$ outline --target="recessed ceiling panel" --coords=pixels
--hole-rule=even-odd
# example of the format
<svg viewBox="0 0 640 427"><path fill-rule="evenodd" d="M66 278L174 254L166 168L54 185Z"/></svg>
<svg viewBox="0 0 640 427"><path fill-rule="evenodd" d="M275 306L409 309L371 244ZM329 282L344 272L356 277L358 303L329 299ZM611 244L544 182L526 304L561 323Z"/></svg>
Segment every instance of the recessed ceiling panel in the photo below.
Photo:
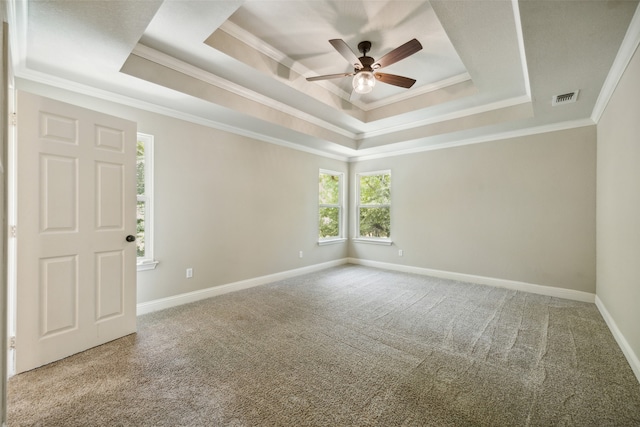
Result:
<svg viewBox="0 0 640 427"><path fill-rule="evenodd" d="M383 69L384 72L413 78L417 82L410 90L378 82L370 94L358 96L356 100L365 103L379 102L387 98L405 94L409 96L420 93L422 88L432 87L440 82L467 73L465 68L433 10L429 2L407 1L351 1L319 0L310 2L288 1L247 1L229 18L231 22L275 50L280 52L298 69L307 70L305 77L354 71L353 67L330 45L329 39L343 39L359 57L358 42L366 40L371 42L371 50L367 55L376 59L416 37L423 47L421 51ZM351 93L351 79L347 77L325 81L336 86L346 93Z"/></svg>

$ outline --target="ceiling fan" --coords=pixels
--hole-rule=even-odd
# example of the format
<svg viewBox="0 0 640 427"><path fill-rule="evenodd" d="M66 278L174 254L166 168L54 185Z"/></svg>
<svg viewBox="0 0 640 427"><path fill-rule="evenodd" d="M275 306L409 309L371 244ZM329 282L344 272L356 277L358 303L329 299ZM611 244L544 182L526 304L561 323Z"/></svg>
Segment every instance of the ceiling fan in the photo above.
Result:
<svg viewBox="0 0 640 427"><path fill-rule="evenodd" d="M367 41L363 41L358 44L358 50L363 54L359 59L356 55L342 39L333 39L329 41L332 45L350 64L354 66L354 71L350 73L342 73L310 77L305 80L310 81L314 81L354 76L352 84L355 92L361 94L370 93L375 84L376 80L389 84L405 88L410 88L416 81L415 79L391 74L377 72L378 69L388 66L401 60L421 50L423 45L415 38L387 53L377 61L373 58L366 55L371 50L371 42Z"/></svg>

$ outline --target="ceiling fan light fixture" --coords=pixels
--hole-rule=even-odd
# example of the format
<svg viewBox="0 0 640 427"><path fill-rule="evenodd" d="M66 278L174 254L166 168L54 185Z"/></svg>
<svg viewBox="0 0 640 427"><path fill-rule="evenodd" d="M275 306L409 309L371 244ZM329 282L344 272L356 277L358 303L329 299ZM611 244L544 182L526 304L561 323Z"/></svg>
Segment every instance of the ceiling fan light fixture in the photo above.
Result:
<svg viewBox="0 0 640 427"><path fill-rule="evenodd" d="M375 85L376 79L372 71L361 71L356 73L353 79L352 84L355 92L361 94L365 94L371 92Z"/></svg>
<svg viewBox="0 0 640 427"><path fill-rule="evenodd" d="M336 51L346 59L354 68L353 72L307 77L306 80L311 81L323 80L353 76L352 85L355 93L364 94L371 92L378 79L383 83L409 89L417 80L406 77L385 73L381 73L377 72L379 69L395 63L421 50L423 45L415 38L387 53L377 61L374 58L367 55L371 48L371 42L367 41L363 41L358 44L358 50L363 54L359 58L342 39L333 39L329 41Z"/></svg>

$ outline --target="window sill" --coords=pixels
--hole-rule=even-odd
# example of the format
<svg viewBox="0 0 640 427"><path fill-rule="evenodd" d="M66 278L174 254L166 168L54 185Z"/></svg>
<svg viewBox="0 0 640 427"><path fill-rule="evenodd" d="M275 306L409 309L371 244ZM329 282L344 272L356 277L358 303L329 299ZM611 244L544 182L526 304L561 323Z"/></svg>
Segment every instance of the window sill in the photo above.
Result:
<svg viewBox="0 0 640 427"><path fill-rule="evenodd" d="M343 243L347 241L347 239L345 238L333 238L329 239L319 240L318 243L319 246L329 245Z"/></svg>
<svg viewBox="0 0 640 427"><path fill-rule="evenodd" d="M362 243L380 245L388 245L386 246L392 245L393 241L392 240L379 238L378 239L372 238L355 238L354 237L353 242L358 243Z"/></svg>
<svg viewBox="0 0 640 427"><path fill-rule="evenodd" d="M137 263L137 271L144 271L151 270L155 269L159 262L154 260L146 260Z"/></svg>

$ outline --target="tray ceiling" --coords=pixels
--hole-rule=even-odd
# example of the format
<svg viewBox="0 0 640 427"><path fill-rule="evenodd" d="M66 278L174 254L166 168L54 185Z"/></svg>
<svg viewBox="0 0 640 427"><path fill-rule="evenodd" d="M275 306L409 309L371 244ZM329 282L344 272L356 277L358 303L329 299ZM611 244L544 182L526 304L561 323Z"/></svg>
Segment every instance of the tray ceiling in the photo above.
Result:
<svg viewBox="0 0 640 427"><path fill-rule="evenodd" d="M337 1L331 0L297 1L105 1L10 1L19 36L12 46L15 74L26 87L31 82L44 83L123 102L314 152L347 158L440 146L524 128L588 121L601 89L638 5L636 1L452 1ZM404 89L378 82L371 94L351 96L350 78L310 82L305 77L353 71L348 62L329 44L328 39L341 38L356 52L359 41L372 41L370 56L377 58L415 37L424 49L382 71L417 79L415 87ZM580 89L577 103L552 107L552 96Z"/></svg>

